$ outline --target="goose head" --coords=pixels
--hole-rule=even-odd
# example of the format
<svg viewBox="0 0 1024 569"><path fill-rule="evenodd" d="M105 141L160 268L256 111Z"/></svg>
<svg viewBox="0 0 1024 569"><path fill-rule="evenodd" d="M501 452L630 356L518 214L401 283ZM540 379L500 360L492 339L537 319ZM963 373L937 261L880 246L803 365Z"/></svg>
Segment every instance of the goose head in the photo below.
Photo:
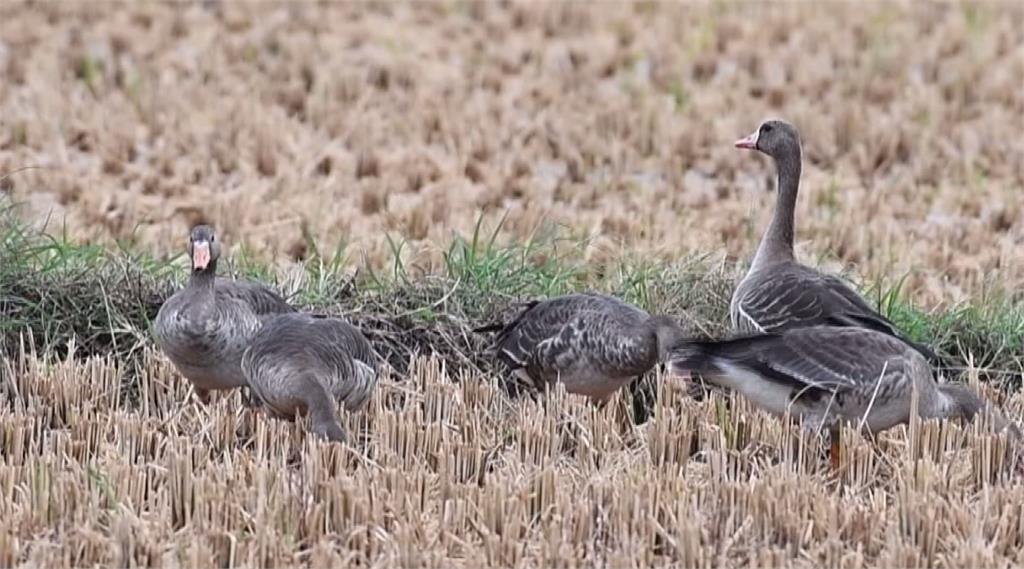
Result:
<svg viewBox="0 0 1024 569"><path fill-rule="evenodd" d="M991 425L996 432L1006 431L1010 439L1018 443L1024 441L1024 436L1016 423L1008 418L998 409L990 405L971 389L964 385L952 383L945 383L938 386L939 391L946 400L947 415L958 416L968 420L973 420L975 416L984 411L990 411Z"/></svg>
<svg viewBox="0 0 1024 569"><path fill-rule="evenodd" d="M220 247L213 228L207 225L197 225L190 231L189 253L193 273L204 273L214 271L220 252Z"/></svg>
<svg viewBox="0 0 1024 569"><path fill-rule="evenodd" d="M799 133L795 126L785 121L779 120L767 120L762 123L756 131L744 138L736 141L735 146L739 148L759 151L777 160L786 158L794 155L799 156L800 150L800 138Z"/></svg>
<svg viewBox="0 0 1024 569"><path fill-rule="evenodd" d="M648 325L653 331L656 339L658 356L659 361L664 361L673 347L681 341L687 338L688 335L682 326L674 319L668 316L662 315L650 317Z"/></svg>

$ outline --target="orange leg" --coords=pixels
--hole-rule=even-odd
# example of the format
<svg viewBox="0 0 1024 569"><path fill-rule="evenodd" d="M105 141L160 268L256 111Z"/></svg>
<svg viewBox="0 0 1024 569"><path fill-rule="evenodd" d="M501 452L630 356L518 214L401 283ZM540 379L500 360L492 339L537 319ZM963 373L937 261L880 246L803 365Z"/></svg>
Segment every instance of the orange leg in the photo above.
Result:
<svg viewBox="0 0 1024 569"><path fill-rule="evenodd" d="M841 428L834 428L830 430L830 463L834 474L838 474L841 464L841 436L840 438Z"/></svg>

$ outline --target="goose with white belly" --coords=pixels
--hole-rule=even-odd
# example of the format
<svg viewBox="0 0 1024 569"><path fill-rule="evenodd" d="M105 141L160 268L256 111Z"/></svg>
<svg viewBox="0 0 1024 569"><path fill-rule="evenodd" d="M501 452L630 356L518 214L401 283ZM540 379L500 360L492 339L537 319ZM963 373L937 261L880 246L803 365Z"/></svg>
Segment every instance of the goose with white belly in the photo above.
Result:
<svg viewBox="0 0 1024 569"><path fill-rule="evenodd" d="M698 373L709 382L735 391L770 413L791 416L802 420L804 426L815 432L822 430L832 433L833 461L838 459L836 430L844 422L874 433L908 422L913 412L914 392L917 391L917 412L921 418L962 418L971 421L979 411L988 407L986 401L964 385L937 382L930 364L922 354L900 339L876 330L852 327L817 326L716 341L684 341L675 345L670 356L670 367L675 374ZM1021 440L1020 429L997 410L992 409L994 427L998 430L1006 429L1014 440Z"/></svg>

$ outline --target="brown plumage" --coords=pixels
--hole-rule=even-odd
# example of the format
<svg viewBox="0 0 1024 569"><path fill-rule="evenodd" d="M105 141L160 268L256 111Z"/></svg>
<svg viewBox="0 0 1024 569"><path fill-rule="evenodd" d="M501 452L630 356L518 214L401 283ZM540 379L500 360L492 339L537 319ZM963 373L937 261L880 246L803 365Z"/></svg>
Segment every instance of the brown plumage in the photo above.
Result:
<svg viewBox="0 0 1024 569"><path fill-rule="evenodd" d="M651 369L665 354L668 346L682 337L682 330L676 322L666 317L652 317L647 312L611 296L587 293L567 295L533 303L512 322L502 327L494 345L496 357L505 364L526 384L541 392L551 383L562 382L568 392L586 395L597 401L606 401L621 386Z"/></svg>

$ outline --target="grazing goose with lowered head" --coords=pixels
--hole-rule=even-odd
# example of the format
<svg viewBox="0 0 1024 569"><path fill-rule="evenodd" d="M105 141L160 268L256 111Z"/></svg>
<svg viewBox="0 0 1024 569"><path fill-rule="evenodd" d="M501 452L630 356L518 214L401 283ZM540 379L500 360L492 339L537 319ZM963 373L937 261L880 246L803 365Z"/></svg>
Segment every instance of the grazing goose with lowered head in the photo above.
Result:
<svg viewBox="0 0 1024 569"><path fill-rule="evenodd" d="M770 120L761 124L755 132L734 144L739 148L757 150L773 158L778 172L778 198L773 217L760 242L750 268L735 290L730 305L730 313L733 329L740 333L762 333L800 327L820 325L867 328L901 339L931 360L937 360L935 353L925 346L911 342L902 336L893 323L883 316L840 279L798 263L794 254L794 216L802 165L800 136L794 125L778 120Z"/></svg>
<svg viewBox="0 0 1024 569"><path fill-rule="evenodd" d="M918 392L918 414L923 418L959 417L970 420L987 405L983 399L964 385L936 382L929 363L922 354L898 338L868 328L820 326L742 337L721 341L682 341L673 348L669 360L673 373L699 373L706 381L737 391L761 408L777 415L786 414L802 419L805 427L816 432L823 429L833 434L833 460L837 460L835 431L845 422L875 433L909 421L912 413L912 393ZM1019 428L998 412L993 412L994 425L998 430L1007 429L1014 439L1020 439Z"/></svg>
<svg viewBox="0 0 1024 569"><path fill-rule="evenodd" d="M528 386L542 392L549 383L561 382L569 393L581 394L603 404L623 385L645 373L662 360L672 344L683 337L682 329L674 320L664 316L653 317L643 310L611 296L589 293L567 295L543 301L534 301L510 324L484 327L476 331L500 330L494 345L497 358L505 364Z"/></svg>
<svg viewBox="0 0 1024 569"><path fill-rule="evenodd" d="M245 386L247 382L240 366L243 352L267 316L296 311L282 297L262 284L220 278L215 276L220 247L213 229L206 225L198 225L191 230L188 250L192 269L187 285L173 295L161 306L154 325L158 344L181 374L190 381L201 400L206 401L211 390L224 390Z"/></svg>
<svg viewBox="0 0 1024 569"><path fill-rule="evenodd" d="M310 415L312 432L330 441L344 442L347 438L337 416L338 405L344 406L347 411L354 411L365 404L377 383L379 358L364 335L356 328L339 317L294 313L280 315L267 320L245 352L241 365L251 388L273 414L282 419L293 419L298 415Z"/></svg>

